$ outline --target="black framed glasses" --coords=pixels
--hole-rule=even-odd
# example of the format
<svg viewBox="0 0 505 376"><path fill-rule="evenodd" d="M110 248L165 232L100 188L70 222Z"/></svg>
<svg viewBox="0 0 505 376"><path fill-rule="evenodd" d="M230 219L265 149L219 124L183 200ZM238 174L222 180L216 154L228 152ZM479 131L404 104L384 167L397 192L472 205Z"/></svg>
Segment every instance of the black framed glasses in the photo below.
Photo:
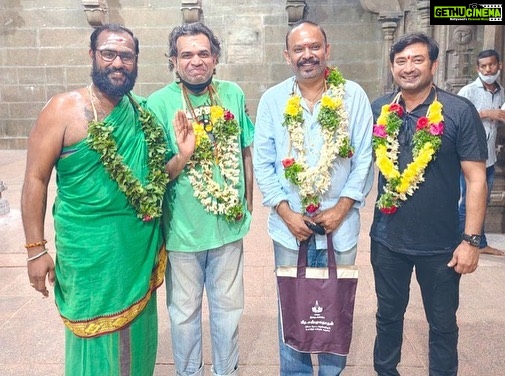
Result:
<svg viewBox="0 0 505 376"><path fill-rule="evenodd" d="M130 65L134 63L137 57L137 55L133 53L129 52L120 52L112 50L105 49L99 50L97 48L96 52L97 51L102 59L106 62L112 62L119 56L121 60L124 64Z"/></svg>

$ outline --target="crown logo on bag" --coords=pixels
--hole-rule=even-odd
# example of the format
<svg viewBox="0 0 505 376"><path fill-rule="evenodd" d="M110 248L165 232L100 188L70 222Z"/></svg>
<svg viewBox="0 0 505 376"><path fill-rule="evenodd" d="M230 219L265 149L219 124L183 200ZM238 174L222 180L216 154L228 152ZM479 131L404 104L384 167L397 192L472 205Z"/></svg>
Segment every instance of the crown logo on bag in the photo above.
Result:
<svg viewBox="0 0 505 376"><path fill-rule="evenodd" d="M319 304L317 300L316 300L315 304L312 308L312 312L318 314L316 313L320 313L324 310L323 309Z"/></svg>

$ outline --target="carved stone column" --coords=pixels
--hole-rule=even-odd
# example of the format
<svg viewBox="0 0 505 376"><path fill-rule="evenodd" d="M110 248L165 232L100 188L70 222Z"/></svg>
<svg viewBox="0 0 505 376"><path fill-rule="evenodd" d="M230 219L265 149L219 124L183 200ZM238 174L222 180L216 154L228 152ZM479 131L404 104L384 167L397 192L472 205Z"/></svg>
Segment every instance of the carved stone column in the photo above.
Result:
<svg viewBox="0 0 505 376"><path fill-rule="evenodd" d="M0 181L0 215L8 213L10 210L9 204L7 200L2 198L2 192L6 190L7 190L7 188L6 184L2 181Z"/></svg>
<svg viewBox="0 0 505 376"><path fill-rule="evenodd" d="M475 62L474 51L476 47L476 36L477 26L473 25L452 25L448 27L447 38L447 44L445 52L445 62L442 67L439 64L439 69L443 67L445 70L444 75L445 89L454 93L456 93L465 85L471 81L474 73Z"/></svg>
<svg viewBox="0 0 505 376"><path fill-rule="evenodd" d="M287 0L286 3L286 10L288 14L288 25L292 25L300 20L304 19L306 8L306 2L303 0Z"/></svg>
<svg viewBox="0 0 505 376"><path fill-rule="evenodd" d="M392 91L394 87L392 75L390 65L389 53L394 40L394 35L396 30L398 26L398 19L388 19L386 18L382 20L382 28L384 41L383 46L383 68L382 66L383 93L387 92Z"/></svg>
<svg viewBox="0 0 505 376"><path fill-rule="evenodd" d="M497 128L497 138L496 143L497 161L495 164L495 178L491 195L490 202L487 208L485 223L485 231L489 233L505 233L505 126L501 123ZM483 49L496 49L500 54L502 62L505 54L505 26L501 25L485 25L484 30ZM505 75L503 69L500 77L502 85L505 85ZM476 61L474 57L473 64L475 65Z"/></svg>
<svg viewBox="0 0 505 376"><path fill-rule="evenodd" d="M181 8L183 23L191 23L201 21L203 20L202 0L181 0Z"/></svg>
<svg viewBox="0 0 505 376"><path fill-rule="evenodd" d="M109 22L109 17L107 0L82 0L83 11L85 12L88 22L91 26L96 27L101 26Z"/></svg>
<svg viewBox="0 0 505 376"><path fill-rule="evenodd" d="M430 24L430 1L428 0L420 0L417 4L417 8L419 16L421 20L420 22L421 24L421 31L422 31L426 34L431 37L433 37L434 26Z"/></svg>
<svg viewBox="0 0 505 376"><path fill-rule="evenodd" d="M378 20L381 24L384 39L383 52L383 58L381 81L381 87L383 88L383 92L387 92L393 90L393 82L390 70L389 52L394 40L394 35L401 19L404 16L399 1L395 0L360 0L361 5L366 10L378 14Z"/></svg>

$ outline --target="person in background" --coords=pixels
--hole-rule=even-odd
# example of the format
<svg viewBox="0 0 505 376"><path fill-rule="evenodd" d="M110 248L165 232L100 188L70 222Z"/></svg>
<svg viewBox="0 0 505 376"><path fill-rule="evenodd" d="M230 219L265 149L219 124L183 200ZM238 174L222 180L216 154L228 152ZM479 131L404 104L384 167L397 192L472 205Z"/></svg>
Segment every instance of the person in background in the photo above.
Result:
<svg viewBox="0 0 505 376"><path fill-rule="evenodd" d="M267 90L261 97L257 113L253 159L254 171L259 188L263 195L263 205L271 208L268 223L268 231L273 241L276 267L286 265L297 265L299 243L310 238L308 266L327 266L327 234L331 233L337 264L355 264L360 223L359 209L365 204L365 198L371 188L373 180L371 139L373 120L370 104L364 90L355 82L345 79L337 69L329 66L330 48L325 31L318 25L310 21L301 21L293 26L286 35L285 59L294 72L293 76ZM283 343L281 323L279 318L280 375L313 375L312 354L297 351ZM326 353L318 353L319 376L340 375L346 364L346 356ZM322 235L316 235L305 223L316 224L323 228Z"/></svg>
<svg viewBox="0 0 505 376"><path fill-rule="evenodd" d="M49 296L48 283L53 285L57 307L65 325L65 374L73 376L118 375L151 376L154 372L158 340L157 303L156 290L163 282L166 259L160 223L162 199L168 180L165 170L166 138L162 128L146 108L144 99L132 93L137 75L139 43L132 31L120 25L107 24L95 29L91 34L89 54L92 63L91 84L78 90L54 95L41 111L29 136L26 168L21 201L24 230L28 255L27 266L30 285L45 297ZM53 168L56 172L57 195L53 209L56 243L56 262L47 251L44 233L48 186ZM181 128L181 135L188 132Z"/></svg>
<svg viewBox="0 0 505 376"><path fill-rule="evenodd" d="M487 204L489 204L495 176L495 164L497 160L496 146L497 128L505 122L505 110L501 108L505 101L505 95L504 88L499 84L498 79L502 65L498 51L491 49L480 51L477 57L476 69L478 74L478 78L461 89L458 94L470 100L475 106L483 123L487 139L488 151L488 158L486 162L487 198ZM459 208L460 220L460 231L463 232L466 218L466 183L464 177L461 175L461 196ZM481 233L479 248L481 253L504 256L505 252L488 245L488 243L483 226Z"/></svg>
<svg viewBox="0 0 505 376"><path fill-rule="evenodd" d="M485 164L487 148L484 130L477 111L469 100L439 89L432 81L438 66L438 43L423 33L410 33L402 36L392 47L389 55L393 79L399 90L376 99L372 104L375 120L373 139L376 163L379 170L378 195L371 230L371 264L373 269L378 306L376 316L376 335L374 347L374 370L381 376L401 375L397 369L401 357L404 317L408 304L411 278L414 268L421 291L425 313L429 326L429 375L457 376L458 370L458 329L456 314L459 304L459 287L461 275L474 272L479 262L479 236L485 213L486 187ZM459 229L458 201L460 196L459 177L462 171L465 178L467 187L466 205L467 213L463 237Z"/></svg>
<svg viewBox="0 0 505 376"><path fill-rule="evenodd" d="M214 74L221 50L220 43L212 31L201 22L176 26L169 35L169 68L176 72L176 80L149 96L148 104L158 116L167 132L170 149L174 151L168 163L170 182L165 196L163 224L169 260L166 277L167 302L170 319L173 355L177 374L184 376L204 375L202 352L202 302L205 289L209 308L213 375L238 375L239 367L238 328L244 305L243 266L243 238L248 233L251 221L253 180L251 149L254 128L245 110L245 96L240 87L232 82L214 79ZM188 118L193 127L196 140L191 154L175 146L176 134L171 124L188 123Z"/></svg>

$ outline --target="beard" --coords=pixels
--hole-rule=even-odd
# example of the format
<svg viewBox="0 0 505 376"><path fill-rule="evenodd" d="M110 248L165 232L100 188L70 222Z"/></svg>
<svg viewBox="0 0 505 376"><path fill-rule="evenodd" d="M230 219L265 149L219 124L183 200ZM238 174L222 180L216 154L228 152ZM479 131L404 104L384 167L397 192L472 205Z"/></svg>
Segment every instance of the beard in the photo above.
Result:
<svg viewBox="0 0 505 376"><path fill-rule="evenodd" d="M138 70L136 64L134 69L130 72L123 68L118 69L111 67L100 69L97 65L95 60L93 60L93 64L91 76L94 85L104 94L111 97L120 98L132 90L135 84ZM109 74L113 73L115 72L122 72L124 76L124 81L119 84L114 83L114 81L109 78Z"/></svg>

